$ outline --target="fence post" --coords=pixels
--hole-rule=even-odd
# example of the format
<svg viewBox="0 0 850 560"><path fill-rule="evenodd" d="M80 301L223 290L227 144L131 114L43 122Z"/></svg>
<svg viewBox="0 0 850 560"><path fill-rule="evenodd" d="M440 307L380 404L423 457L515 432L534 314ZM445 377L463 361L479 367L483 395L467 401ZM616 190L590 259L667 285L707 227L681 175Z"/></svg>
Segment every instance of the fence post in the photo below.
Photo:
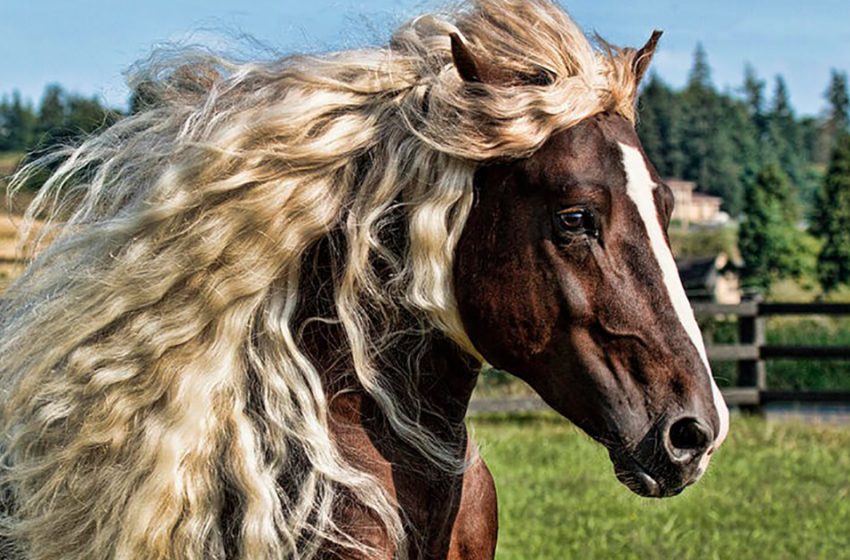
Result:
<svg viewBox="0 0 850 560"><path fill-rule="evenodd" d="M765 331L766 327L766 321L764 317L759 316L759 310L758 301L756 301L756 310L753 316L739 316L738 321L739 341L740 345L754 345L759 351L766 341ZM738 362L738 383L739 387L755 388L760 392L766 390L767 384L765 363L760 357L755 360L743 360ZM742 406L741 411L758 414L762 413L761 404L761 398L758 404L749 406Z"/></svg>

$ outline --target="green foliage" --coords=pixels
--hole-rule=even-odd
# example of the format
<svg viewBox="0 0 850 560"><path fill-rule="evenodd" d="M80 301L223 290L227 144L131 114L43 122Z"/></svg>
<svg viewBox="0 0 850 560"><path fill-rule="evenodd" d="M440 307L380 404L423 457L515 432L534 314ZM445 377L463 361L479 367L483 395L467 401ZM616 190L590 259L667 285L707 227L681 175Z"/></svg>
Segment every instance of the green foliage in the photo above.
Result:
<svg viewBox="0 0 850 560"><path fill-rule="evenodd" d="M713 86L711 80L711 71L706 52L702 44L698 43L695 49L693 63L688 78L688 89L693 90L701 90L706 91L713 90Z"/></svg>
<svg viewBox="0 0 850 560"><path fill-rule="evenodd" d="M765 85L764 81L758 77L753 66L748 63L745 67L745 74L743 87L743 91L748 112L758 134L763 135L766 129L767 121L765 110L765 99L764 95Z"/></svg>
<svg viewBox="0 0 850 560"><path fill-rule="evenodd" d="M46 87L41 103L37 124L37 131L42 137L49 136L55 136L58 132L64 128L66 115L65 110L64 93L59 85L51 84Z"/></svg>
<svg viewBox="0 0 850 560"><path fill-rule="evenodd" d="M19 93L15 91L12 95L11 101L5 95L0 103L0 151L21 151L27 149L32 143L34 135L35 121L35 115L31 106L23 102Z"/></svg>
<svg viewBox="0 0 850 560"><path fill-rule="evenodd" d="M808 178L806 171L802 133L791 107L787 88L782 77L777 76L771 110L767 116L763 141L765 148L764 160L773 159L778 162L791 181L801 192L808 189Z"/></svg>
<svg viewBox="0 0 850 560"><path fill-rule="evenodd" d="M647 81L640 95L638 130L648 156L662 176L696 181L699 191L723 197L723 209L736 218L744 219L749 210L746 200L746 190L753 185L760 170L771 164L777 164L789 179L794 196L789 200L799 216L810 216L828 157L819 155L834 145L835 131L846 129L848 108L846 75L833 71L826 97L830 107L824 118L797 118L790 102L790 95L783 77L776 76L770 97L766 92L766 84L752 66L747 65L739 95L718 92L711 80L711 70L705 49L698 45L687 84L681 91L673 90L654 75ZM788 269L811 269L812 257L797 252L790 256L802 261ZM801 238L802 247L814 247L813 240Z"/></svg>
<svg viewBox="0 0 850 560"><path fill-rule="evenodd" d="M27 151L47 148L58 143L72 142L81 136L89 134L102 127L111 125L122 115L118 112L103 106L97 98L88 98L64 92L60 86L53 84L46 87L38 112L30 105L23 102L17 92L13 93L11 101L5 96L0 104L0 152Z"/></svg>
<svg viewBox="0 0 850 560"><path fill-rule="evenodd" d="M700 257L715 256L722 253L735 258L738 254L738 248L737 231L730 227L717 228L713 227L705 228L693 228L686 231L673 227L668 233L673 252L676 257Z"/></svg>
<svg viewBox="0 0 850 560"><path fill-rule="evenodd" d="M798 122L799 127L802 140L804 160L815 166L821 164L817 159L817 155L819 140L821 133L822 124L816 117L803 117Z"/></svg>
<svg viewBox="0 0 850 560"><path fill-rule="evenodd" d="M841 132L847 132L850 127L850 96L848 96L848 85L846 73L833 70L830 86L826 92L826 96L831 108L831 113L830 118L833 122L837 135Z"/></svg>
<svg viewBox="0 0 850 560"><path fill-rule="evenodd" d="M746 192L747 215L740 227L739 242L744 265L742 272L744 282L748 285L767 289L773 280L800 275L811 272L812 262L806 260L807 251L812 248L797 228L799 217L799 208L787 177L777 163L764 166Z"/></svg>
<svg viewBox="0 0 850 560"><path fill-rule="evenodd" d="M818 203L813 218L812 231L825 241L818 257L817 265L818 275L825 291L831 291L841 284L850 283L850 134L845 133L838 139L829 168L818 196Z"/></svg>
<svg viewBox="0 0 850 560"><path fill-rule="evenodd" d="M644 149L660 174L665 177L682 177L686 157L682 150L682 107L675 92L664 83L656 74L652 74L642 92L639 103L640 119L638 123L638 129Z"/></svg>
<svg viewBox="0 0 850 560"><path fill-rule="evenodd" d="M846 73L832 69L830 83L824 95L829 105L827 117L821 129L815 154L816 162L827 163L841 136L850 132L850 97L848 93L848 83Z"/></svg>
<svg viewBox="0 0 850 560"><path fill-rule="evenodd" d="M616 481L606 451L560 418L547 414L476 417L470 422L483 456L494 475L499 499L499 536L497 560L625 559L670 559L732 558L745 560L771 558L783 560L845 558L850 547L850 484L846 481L850 465L850 430L769 422L733 416L729 438L716 455L704 479L678 497L657 501L637 497Z"/></svg>
<svg viewBox="0 0 850 560"><path fill-rule="evenodd" d="M751 158L754 147L752 124L742 103L729 97L718 94L712 85L705 50L698 46L688 84L681 96L682 144L681 150L685 156L683 178L696 181L700 189L723 198L725 208L731 215L738 215L742 209L742 192L747 160Z"/></svg>

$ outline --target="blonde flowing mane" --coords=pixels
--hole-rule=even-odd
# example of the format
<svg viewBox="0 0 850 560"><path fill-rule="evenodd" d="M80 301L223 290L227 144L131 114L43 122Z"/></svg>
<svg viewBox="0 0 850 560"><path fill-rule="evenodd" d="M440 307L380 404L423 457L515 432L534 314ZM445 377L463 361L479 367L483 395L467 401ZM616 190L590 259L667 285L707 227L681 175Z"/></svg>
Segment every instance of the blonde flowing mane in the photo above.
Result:
<svg viewBox="0 0 850 560"><path fill-rule="evenodd" d="M404 556L404 532L398 507L374 479L344 460L329 432L328 402L317 366L305 353L298 335L306 320L337 321L345 332L356 378L404 439L445 470L460 469L439 439L418 426L415 398L399 398L408 372L390 372L376 364L392 338L393 318L402 310L422 318L422 332L439 331L477 357L461 323L452 294L452 256L473 199L473 175L482 161L529 156L555 132L606 110L633 118L635 90L632 64L636 51L592 44L558 6L545 0L479 0L450 13L420 17L398 29L388 47L243 65L192 52L155 64L135 79L156 102L77 146L62 150L25 168L15 179L18 186L49 164L56 167L29 212L29 218L49 216L54 223L31 240L39 256L0 300L0 496L7 506L0 518L0 532L17 545L0 556L39 559L161 558L174 559L223 558L222 509L226 492L237 497L239 558L313 558L327 545L370 552L335 523L333 507L344 493L374 512ZM336 248L338 269L322 280L333 284L334 317L299 318L300 291L310 273L303 255L331 235L345 241ZM452 62L450 36L456 32L476 55L515 75L547 74L547 83L517 87L464 83ZM381 242L390 227L404 238L395 248ZM377 263L394 278L387 284L378 281Z"/></svg>

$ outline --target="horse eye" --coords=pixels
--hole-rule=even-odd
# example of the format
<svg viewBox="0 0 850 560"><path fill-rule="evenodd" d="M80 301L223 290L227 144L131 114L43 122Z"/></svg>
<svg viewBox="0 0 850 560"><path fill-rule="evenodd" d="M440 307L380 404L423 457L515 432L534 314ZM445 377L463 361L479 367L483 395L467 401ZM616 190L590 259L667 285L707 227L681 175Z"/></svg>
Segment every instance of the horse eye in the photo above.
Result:
<svg viewBox="0 0 850 560"><path fill-rule="evenodd" d="M595 214L590 210L586 208L574 208L558 212L557 217L557 225L561 233L572 235L589 235L594 237L598 236L598 227Z"/></svg>

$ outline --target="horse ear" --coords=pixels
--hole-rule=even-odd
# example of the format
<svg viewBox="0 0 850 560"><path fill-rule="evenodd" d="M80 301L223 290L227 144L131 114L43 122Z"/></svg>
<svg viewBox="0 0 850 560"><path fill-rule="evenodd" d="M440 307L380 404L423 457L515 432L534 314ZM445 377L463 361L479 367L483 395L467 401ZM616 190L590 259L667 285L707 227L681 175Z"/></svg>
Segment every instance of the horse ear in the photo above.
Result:
<svg viewBox="0 0 850 560"><path fill-rule="evenodd" d="M481 83L493 85L507 85L513 82L510 74L485 61L478 59L460 36L456 33L450 34L452 52L454 64L461 78L468 83Z"/></svg>
<svg viewBox="0 0 850 560"><path fill-rule="evenodd" d="M474 56L460 37L455 32L450 34L452 52L454 64L461 77L465 82L476 83L482 82L478 64Z"/></svg>
<svg viewBox="0 0 850 560"><path fill-rule="evenodd" d="M640 83L649 67L657 46L659 40L663 33L663 31L655 30L646 44L640 49L636 53L633 63L633 70L635 77L636 83Z"/></svg>

